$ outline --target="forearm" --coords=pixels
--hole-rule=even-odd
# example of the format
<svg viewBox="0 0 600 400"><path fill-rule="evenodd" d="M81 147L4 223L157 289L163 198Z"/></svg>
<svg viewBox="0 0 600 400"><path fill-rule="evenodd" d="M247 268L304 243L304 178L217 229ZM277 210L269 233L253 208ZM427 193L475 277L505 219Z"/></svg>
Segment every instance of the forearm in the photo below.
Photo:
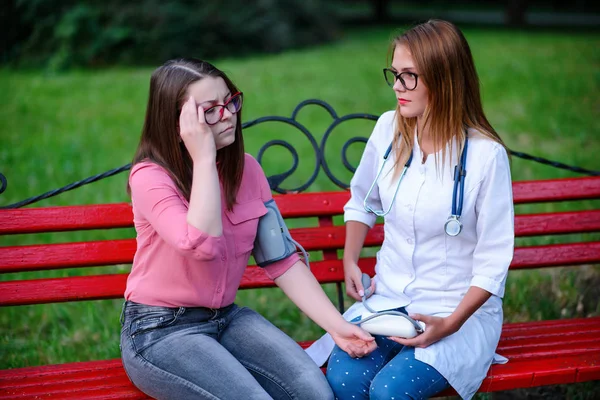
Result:
<svg viewBox="0 0 600 400"><path fill-rule="evenodd" d="M448 317L457 332L460 328L472 314L476 311L491 297L491 293L476 286L471 286L453 313Z"/></svg>
<svg viewBox="0 0 600 400"><path fill-rule="evenodd" d="M357 221L348 221L346 224L346 234L343 258L345 262L357 263L367 234L370 228L369 226Z"/></svg>
<svg viewBox="0 0 600 400"><path fill-rule="evenodd" d="M345 321L327 296L313 275L303 262L299 261L282 275L275 279L275 282L292 301L312 320L325 330L329 332L335 331L337 326Z"/></svg>
<svg viewBox="0 0 600 400"><path fill-rule="evenodd" d="M199 230L213 236L220 236L222 232L221 207L221 200L220 187L217 169L214 158L208 157L205 159L194 161L193 168L193 176L189 207L187 215L187 222Z"/></svg>

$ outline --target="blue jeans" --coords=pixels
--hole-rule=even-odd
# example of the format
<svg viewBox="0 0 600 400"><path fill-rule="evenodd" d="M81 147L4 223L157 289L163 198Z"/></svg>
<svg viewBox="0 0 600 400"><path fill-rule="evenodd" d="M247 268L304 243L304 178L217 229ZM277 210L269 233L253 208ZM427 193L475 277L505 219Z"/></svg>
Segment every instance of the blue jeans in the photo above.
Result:
<svg viewBox="0 0 600 400"><path fill-rule="evenodd" d="M131 381L144 393L158 399L333 399L333 394L322 372L297 343L257 313L247 308L241 308L234 304L220 309L178 307L174 308L149 306L127 301L124 305L122 320L121 345L123 365Z"/></svg>
<svg viewBox="0 0 600 400"><path fill-rule="evenodd" d="M401 345L384 336L374 335L378 348L370 354L362 358L352 358L336 345L327 365L327 378L334 392L336 399L342 400L375 399L397 400L404 399L426 399L449 387L447 380L431 366L415 359L414 348Z"/></svg>

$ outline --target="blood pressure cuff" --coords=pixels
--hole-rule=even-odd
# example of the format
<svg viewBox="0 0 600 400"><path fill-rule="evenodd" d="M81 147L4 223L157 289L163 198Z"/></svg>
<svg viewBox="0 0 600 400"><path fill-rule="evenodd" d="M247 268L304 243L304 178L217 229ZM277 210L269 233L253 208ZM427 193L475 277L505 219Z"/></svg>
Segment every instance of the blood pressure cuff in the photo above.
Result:
<svg viewBox="0 0 600 400"><path fill-rule="evenodd" d="M274 200L272 199L264 204L268 212L259 219L257 234L254 244L253 255L258 266L263 267L288 257L296 252L296 245L292 238L281 214Z"/></svg>

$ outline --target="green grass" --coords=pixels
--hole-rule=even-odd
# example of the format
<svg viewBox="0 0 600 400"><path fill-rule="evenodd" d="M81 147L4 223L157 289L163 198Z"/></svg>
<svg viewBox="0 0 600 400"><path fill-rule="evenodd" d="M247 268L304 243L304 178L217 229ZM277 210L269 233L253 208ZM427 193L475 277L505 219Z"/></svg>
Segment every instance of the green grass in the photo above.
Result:
<svg viewBox="0 0 600 400"><path fill-rule="evenodd" d="M0 204L12 203L129 162L139 138L152 68L115 68L101 71L75 71L56 75L38 71L0 70L0 170L10 181L7 191L0 196ZM471 29L464 31L472 47L482 85L484 104L488 117L511 149L593 169L600 169L600 123L598 118L600 79L599 33L531 32ZM244 122L265 115L290 115L296 104L310 97L328 101L340 115L357 112L379 114L394 107L394 96L382 79L381 69L385 66L388 41L392 33L386 29L353 31L337 43L306 50L242 59L215 60L245 92ZM0 368L119 357L118 345L120 300L2 308L0 312ZM598 315L599 267L588 267L511 273L507 285L505 313L507 321ZM321 331L303 315L276 289L241 291L237 302L257 309L297 340L314 339ZM308 141L293 129L273 122L246 130L247 151L255 155L263 142L276 138L290 139L301 156L299 170L285 186L296 187L310 177L315 160ZM126 174L122 174L41 202L38 206L104 203L128 201L125 191ZM328 161L337 177L347 181L351 176L342 166L339 155L342 143L352 136L368 136L374 123L366 121L352 121L335 130L327 146ZM131 237L133 230L0 237L0 245ZM578 175L514 158L513 180L554 178ZM307 107L298 117L319 139L331 121L325 111ZM263 162L268 175L287 170L291 162L285 151L269 150ZM75 275L96 269L5 275L2 280ZM310 191L335 189L322 172ZM520 206L518 212L568 208L570 204L558 206ZM358 162L362 148L356 145L350 152L350 161ZM101 269L113 272L127 272L129 265ZM335 298L335 287L328 285L325 290ZM583 202L579 206L597 206L599 202ZM540 243L529 239L518 243Z"/></svg>

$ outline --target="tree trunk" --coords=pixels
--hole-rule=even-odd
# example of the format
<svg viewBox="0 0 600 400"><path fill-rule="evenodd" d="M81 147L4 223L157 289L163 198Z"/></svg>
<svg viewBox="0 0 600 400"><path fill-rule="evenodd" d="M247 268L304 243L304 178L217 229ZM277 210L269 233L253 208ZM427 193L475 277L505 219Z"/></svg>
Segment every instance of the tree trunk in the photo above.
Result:
<svg viewBox="0 0 600 400"><path fill-rule="evenodd" d="M527 0L508 0L507 4L506 13L506 23L510 26L518 27L526 25L525 16L525 12L527 8L528 2Z"/></svg>
<svg viewBox="0 0 600 400"><path fill-rule="evenodd" d="M373 0L374 13L375 21L380 22L384 22L389 20L390 19L389 12L389 0Z"/></svg>

